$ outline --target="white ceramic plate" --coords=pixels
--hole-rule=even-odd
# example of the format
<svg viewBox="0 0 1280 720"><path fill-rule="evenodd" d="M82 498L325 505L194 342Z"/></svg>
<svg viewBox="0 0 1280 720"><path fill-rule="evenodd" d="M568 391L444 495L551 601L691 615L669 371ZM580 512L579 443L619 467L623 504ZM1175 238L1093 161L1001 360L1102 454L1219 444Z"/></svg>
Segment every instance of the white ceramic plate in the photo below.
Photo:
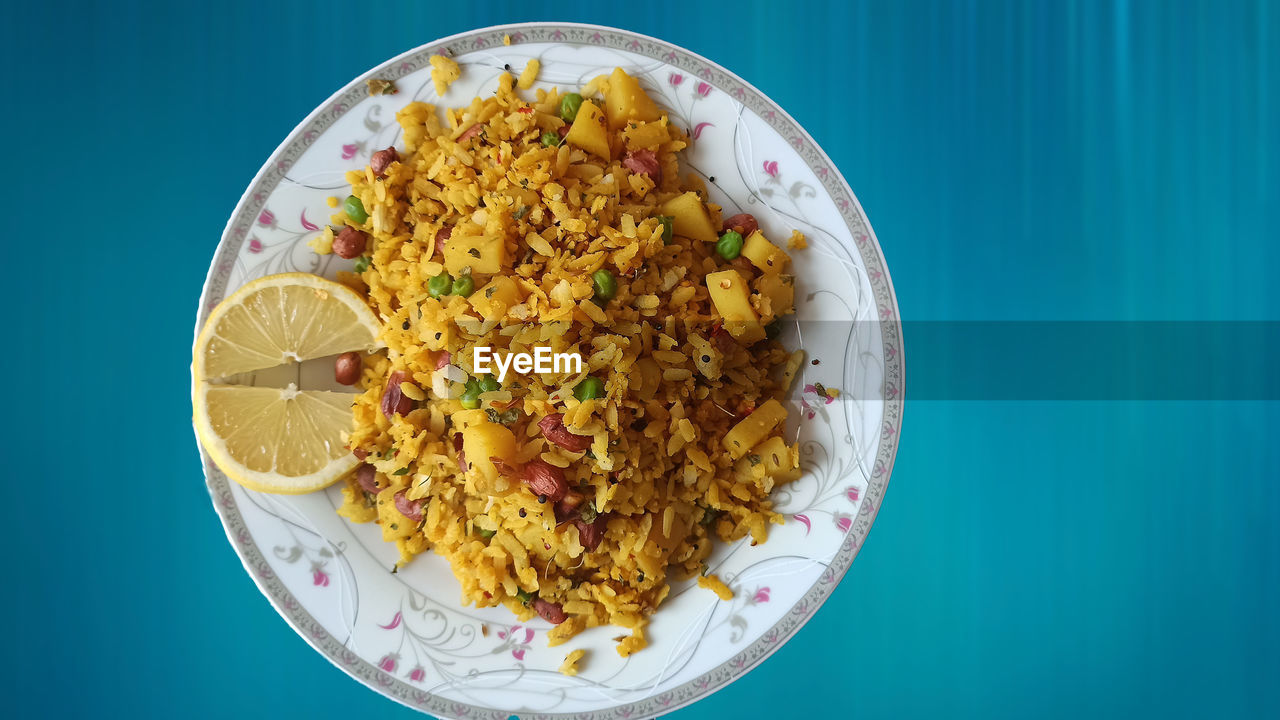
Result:
<svg viewBox="0 0 1280 720"><path fill-rule="evenodd" d="M844 391L840 402L820 404L814 393L796 394L792 425L801 440L804 477L774 495L786 524L773 527L767 544L720 546L711 567L736 593L729 603L689 583L677 584L646 630L651 646L625 660L617 655L611 638L625 631L609 627L589 630L562 647L546 648L546 622L517 623L505 609L463 607L457 582L443 559L428 553L393 575L396 549L382 542L376 525L354 525L336 516L338 489L297 497L258 495L230 482L204 455L206 481L232 544L263 593L299 634L340 668L375 690L403 704L448 718L622 718L660 715L705 696L741 676L781 646L817 610L847 570L872 524L892 468L902 413L903 358L896 302L882 254L856 199L828 157L783 110L739 78L702 57L655 39L605 27L539 23L488 28L443 39L388 61L347 85L306 118L271 155L234 210L212 262L199 308L197 330L215 303L245 282L270 273L298 270L332 276L350 262L314 255L306 245L332 213L325 198L346 193L343 172L367 163L372 152L399 141L395 112L412 99L457 106L494 89L505 64L518 73L530 57L541 59L540 86L576 87L616 66L627 68L694 138L685 166L702 174L727 215L751 211L769 236L782 241L797 227L809 237L810 249L795 252L799 324L789 336L822 364L806 365L800 386L818 382ZM429 56L448 52L463 66L462 78L438 99L429 78ZM589 650L580 676L569 678L556 671L568 649ZM374 76L395 80L399 94L369 98L364 80Z"/></svg>

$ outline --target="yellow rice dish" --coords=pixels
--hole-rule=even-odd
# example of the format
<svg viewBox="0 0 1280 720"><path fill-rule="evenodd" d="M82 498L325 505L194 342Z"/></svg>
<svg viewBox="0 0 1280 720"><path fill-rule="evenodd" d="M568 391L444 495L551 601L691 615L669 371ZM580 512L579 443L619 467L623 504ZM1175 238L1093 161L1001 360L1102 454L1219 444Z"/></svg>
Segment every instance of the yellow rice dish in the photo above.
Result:
<svg viewBox="0 0 1280 720"><path fill-rule="evenodd" d="M779 318L792 312L794 291L787 253L760 232L749 214L723 220L696 176L682 176L678 156L690 140L627 74L618 69L575 93L523 90L505 73L496 92L456 110L412 102L398 114L404 146L376 152L369 166L346 174L352 190L315 248L357 260L357 272L342 277L378 314L386 353L347 359L346 371L359 389L348 446L363 462L345 482L342 515L356 522L376 522L405 562L430 550L446 558L461 583L463 604L508 607L522 622L537 614L553 623L551 644L558 644L586 628L609 624L628 629L616 649L625 656L645 646L646 621L669 593L669 579L701 575L714 540L762 542L781 517L771 510L770 491L799 477L797 449L783 439L786 411L781 401L802 359L772 339ZM505 358L542 349L579 355L583 366L543 373L509 370L503 380L475 370L473 349L481 345ZM702 584L725 596L730 591L713 578ZM532 84L535 67L521 75L520 86Z"/></svg>

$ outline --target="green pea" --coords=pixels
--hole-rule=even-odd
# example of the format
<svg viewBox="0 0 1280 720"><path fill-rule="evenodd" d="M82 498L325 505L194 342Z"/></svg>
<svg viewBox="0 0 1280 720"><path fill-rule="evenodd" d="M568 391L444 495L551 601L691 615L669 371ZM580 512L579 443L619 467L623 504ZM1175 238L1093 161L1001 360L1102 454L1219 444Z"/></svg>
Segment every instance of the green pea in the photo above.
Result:
<svg viewBox="0 0 1280 720"><path fill-rule="evenodd" d="M369 266L371 262L371 257L363 255L356 259L354 266L354 271L357 273L363 273Z"/></svg>
<svg viewBox="0 0 1280 720"><path fill-rule="evenodd" d="M560 108L560 116L567 122L573 123L580 109L584 99L579 93L568 93L561 99Z"/></svg>
<svg viewBox="0 0 1280 720"><path fill-rule="evenodd" d="M486 539L492 538L496 533L494 530L478 529L478 534L482 537Z"/></svg>
<svg viewBox="0 0 1280 720"><path fill-rule="evenodd" d="M670 216L658 216L658 220L663 228L662 237L664 244L670 244L673 237L673 226L674 218Z"/></svg>
<svg viewBox="0 0 1280 720"><path fill-rule="evenodd" d="M475 283L470 274L463 274L453 281L452 286L452 294L467 297L473 293L475 289Z"/></svg>
<svg viewBox="0 0 1280 720"><path fill-rule="evenodd" d="M719 255L726 260L731 260L736 259L740 254L744 243L742 236L733 229L724 233L716 245L716 250Z"/></svg>
<svg viewBox="0 0 1280 720"><path fill-rule="evenodd" d="M577 385L574 391L575 397L580 401L603 397L605 393L604 382L598 378L592 376L588 376Z"/></svg>
<svg viewBox="0 0 1280 720"><path fill-rule="evenodd" d="M592 274L595 296L596 299L607 301L615 297L617 292L617 285L615 277L609 270L603 268L596 271Z"/></svg>
<svg viewBox="0 0 1280 720"><path fill-rule="evenodd" d="M463 408L468 409L476 409L480 407L480 387L476 380L472 377L466 384L464 392L460 399Z"/></svg>
<svg viewBox="0 0 1280 720"><path fill-rule="evenodd" d="M545 147L554 147L560 145L560 136L558 132L554 131L546 131L541 135L540 140Z"/></svg>
<svg viewBox="0 0 1280 720"><path fill-rule="evenodd" d="M490 375L487 375L478 381L478 386L481 392L493 392L501 389L501 384L494 378Z"/></svg>
<svg viewBox="0 0 1280 720"><path fill-rule="evenodd" d="M440 274L431 278L428 282L428 291L430 296L437 299L449 293L453 285L453 279L446 271Z"/></svg>
<svg viewBox="0 0 1280 720"><path fill-rule="evenodd" d="M363 224L368 218L368 214L363 205L362 201L356 196L352 195L347 197L344 203L344 210L347 216L353 221L358 224Z"/></svg>

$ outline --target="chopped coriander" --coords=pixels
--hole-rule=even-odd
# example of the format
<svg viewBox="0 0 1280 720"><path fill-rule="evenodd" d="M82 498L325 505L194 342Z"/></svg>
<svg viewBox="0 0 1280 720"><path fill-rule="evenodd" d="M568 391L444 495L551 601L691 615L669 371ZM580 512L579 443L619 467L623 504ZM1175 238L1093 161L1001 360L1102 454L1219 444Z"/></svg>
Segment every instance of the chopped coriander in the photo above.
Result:
<svg viewBox="0 0 1280 720"><path fill-rule="evenodd" d="M669 244L673 237L673 227L674 217L670 216L658 216L658 222L663 226L662 237L664 244Z"/></svg>
<svg viewBox="0 0 1280 720"><path fill-rule="evenodd" d="M492 422L508 425L512 424L518 421L519 417L519 410L512 408L500 413L493 408L486 408L485 413Z"/></svg>

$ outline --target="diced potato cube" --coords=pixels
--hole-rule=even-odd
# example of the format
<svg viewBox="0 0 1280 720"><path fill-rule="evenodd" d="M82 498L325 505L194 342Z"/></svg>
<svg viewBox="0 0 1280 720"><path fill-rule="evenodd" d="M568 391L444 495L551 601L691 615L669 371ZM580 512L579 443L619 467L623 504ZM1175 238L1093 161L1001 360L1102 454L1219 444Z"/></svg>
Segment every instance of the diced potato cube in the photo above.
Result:
<svg viewBox="0 0 1280 720"><path fill-rule="evenodd" d="M454 427L460 430L462 430L471 425L479 424L485 422L489 422L487 415L483 410L477 409L463 409L451 413L450 418Z"/></svg>
<svg viewBox="0 0 1280 720"><path fill-rule="evenodd" d="M506 426L487 420L467 425L463 430L463 449L468 465L476 469L489 480L498 478L498 471L489 458L494 457L510 461L516 456L516 441L514 435Z"/></svg>
<svg viewBox="0 0 1280 720"><path fill-rule="evenodd" d="M567 143L607 160L611 158L606 120L603 112L588 100L584 100L575 119L570 128L565 138Z"/></svg>
<svg viewBox="0 0 1280 720"><path fill-rule="evenodd" d="M655 149L670 139L667 123L660 121L641 123L623 130L621 134L628 150L647 149Z"/></svg>
<svg viewBox="0 0 1280 720"><path fill-rule="evenodd" d="M443 251L446 269L454 276L460 275L465 268L470 267L473 273L490 274L501 272L506 261L506 250L504 240L500 235L486 236L459 236L456 232L446 243Z"/></svg>
<svg viewBox="0 0 1280 720"><path fill-rule="evenodd" d="M750 344L765 338L765 332L757 314L751 305L747 283L737 271L731 268L706 275L706 282L712 302L723 321L723 326L734 338L743 343Z"/></svg>
<svg viewBox="0 0 1280 720"><path fill-rule="evenodd" d="M615 68L609 80L608 91L605 99L610 129L617 130L634 121L650 121L658 119L661 115L660 109L640 86L637 80L626 73L620 68Z"/></svg>
<svg viewBox="0 0 1280 720"><path fill-rule="evenodd" d="M763 322L770 322L774 318L789 314L794 311L794 277L789 275L762 275L755 283L757 292L769 299L770 317Z"/></svg>
<svg viewBox="0 0 1280 720"><path fill-rule="evenodd" d="M690 191L666 201L660 208L660 214L673 217L673 234L682 236L705 242L716 242L719 238L706 207L697 193Z"/></svg>
<svg viewBox="0 0 1280 720"><path fill-rule="evenodd" d="M768 240L763 233L757 230L746 239L740 254L766 274L778 274L784 269L789 259L789 255Z"/></svg>
<svg viewBox="0 0 1280 720"><path fill-rule="evenodd" d="M799 456L796 448L788 446L781 436L773 436L763 441L735 463L735 474L740 478L750 478L754 476L753 468L757 468L765 476L771 477L775 485L796 480L800 477Z"/></svg>
<svg viewBox="0 0 1280 720"><path fill-rule="evenodd" d="M776 399L770 399L758 407L749 415L734 426L724 437L723 445L733 459L741 458L756 446L786 418L787 411Z"/></svg>
<svg viewBox="0 0 1280 720"><path fill-rule="evenodd" d="M508 309L519 303L523 300L520 286L513 280L506 276L495 276L490 282L475 291L468 299L471 305L485 320L502 317Z"/></svg>

